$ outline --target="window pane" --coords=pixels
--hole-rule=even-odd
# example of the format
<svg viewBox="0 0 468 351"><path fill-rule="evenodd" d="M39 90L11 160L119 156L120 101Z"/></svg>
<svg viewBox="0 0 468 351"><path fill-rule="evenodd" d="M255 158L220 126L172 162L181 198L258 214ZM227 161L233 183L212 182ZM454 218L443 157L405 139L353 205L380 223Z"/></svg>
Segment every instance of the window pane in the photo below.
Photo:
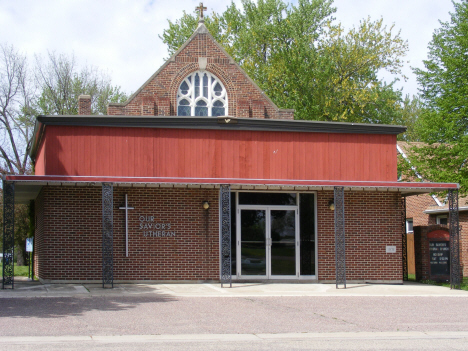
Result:
<svg viewBox="0 0 468 351"><path fill-rule="evenodd" d="M198 73L195 76L195 97L198 97L200 94L200 79Z"/></svg>
<svg viewBox="0 0 468 351"><path fill-rule="evenodd" d="M190 105L189 101L185 99L184 99L180 101L179 104L180 105Z"/></svg>
<svg viewBox="0 0 468 351"><path fill-rule="evenodd" d="M222 101L218 100L214 102L213 105L214 106L219 107L223 107L224 105L224 103Z"/></svg>
<svg viewBox="0 0 468 351"><path fill-rule="evenodd" d="M296 205L296 193L257 193L239 192L239 204L254 205Z"/></svg>
<svg viewBox="0 0 468 351"><path fill-rule="evenodd" d="M225 116L225 108L223 107L219 108L221 107L213 107L212 110L212 116Z"/></svg>
<svg viewBox="0 0 468 351"><path fill-rule="evenodd" d="M189 88L189 87L186 81L185 81L181 84L180 88L181 92L183 95L187 95Z"/></svg>
<svg viewBox="0 0 468 351"><path fill-rule="evenodd" d="M203 96L206 98L208 98L208 77L206 73L205 73L203 77Z"/></svg>
<svg viewBox="0 0 468 351"><path fill-rule="evenodd" d="M300 275L315 275L315 205L314 194L301 193L300 196L300 271Z"/></svg>
<svg viewBox="0 0 468 351"><path fill-rule="evenodd" d="M217 96L221 96L222 92L222 88L220 84L218 83L217 83L214 88L215 95Z"/></svg>
<svg viewBox="0 0 468 351"><path fill-rule="evenodd" d="M208 108L206 107L202 107L196 106L195 109L195 116L208 116Z"/></svg>
<svg viewBox="0 0 468 351"><path fill-rule="evenodd" d="M191 114L191 107L189 106L178 106L178 116L190 116Z"/></svg>
<svg viewBox="0 0 468 351"><path fill-rule="evenodd" d="M413 232L413 219L408 219L406 220L407 228L407 232Z"/></svg>

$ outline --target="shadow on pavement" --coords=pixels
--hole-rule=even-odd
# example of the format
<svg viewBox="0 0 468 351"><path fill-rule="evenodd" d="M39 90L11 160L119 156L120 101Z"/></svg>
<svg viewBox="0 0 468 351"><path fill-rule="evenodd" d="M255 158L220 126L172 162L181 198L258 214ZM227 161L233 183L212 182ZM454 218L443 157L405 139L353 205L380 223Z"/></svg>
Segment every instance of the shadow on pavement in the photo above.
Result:
<svg viewBox="0 0 468 351"><path fill-rule="evenodd" d="M38 298L34 297L28 298L4 298L0 299L0 318L4 317L15 318L59 318L69 316L79 316L87 312L94 311L104 312L109 311L121 311L133 309L139 304L172 302L178 300L172 296L161 294L146 294L144 295L118 296L100 296L66 297L44 297Z"/></svg>

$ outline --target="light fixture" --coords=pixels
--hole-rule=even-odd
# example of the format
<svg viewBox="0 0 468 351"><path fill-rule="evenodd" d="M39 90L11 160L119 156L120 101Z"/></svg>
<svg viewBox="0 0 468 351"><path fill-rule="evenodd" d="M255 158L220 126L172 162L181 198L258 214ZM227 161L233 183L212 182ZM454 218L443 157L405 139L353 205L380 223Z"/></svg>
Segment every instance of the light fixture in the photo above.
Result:
<svg viewBox="0 0 468 351"><path fill-rule="evenodd" d="M335 210L335 206L334 201L333 199L329 201L328 205L330 210L334 211Z"/></svg>
<svg viewBox="0 0 468 351"><path fill-rule="evenodd" d="M210 206L208 201L203 201L202 205L203 207L203 209L208 210Z"/></svg>

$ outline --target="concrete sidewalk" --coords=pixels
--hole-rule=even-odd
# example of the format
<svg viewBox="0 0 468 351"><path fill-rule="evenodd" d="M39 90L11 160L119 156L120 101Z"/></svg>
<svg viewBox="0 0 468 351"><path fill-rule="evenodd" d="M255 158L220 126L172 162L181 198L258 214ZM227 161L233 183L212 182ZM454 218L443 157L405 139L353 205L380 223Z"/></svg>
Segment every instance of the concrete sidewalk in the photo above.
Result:
<svg viewBox="0 0 468 351"><path fill-rule="evenodd" d="M0 290L0 298L39 297L81 297L104 296L123 296L149 294L178 297L236 297L289 296L447 296L468 297L468 291L458 290L452 290L446 287L436 286L411 282L407 282L401 285L379 284L348 284L346 289L336 289L335 284L314 284L262 283L234 283L232 288L221 288L220 283L192 284L115 284L113 289L103 289L101 284L43 284L37 281L31 281L22 277L16 277L14 290L8 289Z"/></svg>

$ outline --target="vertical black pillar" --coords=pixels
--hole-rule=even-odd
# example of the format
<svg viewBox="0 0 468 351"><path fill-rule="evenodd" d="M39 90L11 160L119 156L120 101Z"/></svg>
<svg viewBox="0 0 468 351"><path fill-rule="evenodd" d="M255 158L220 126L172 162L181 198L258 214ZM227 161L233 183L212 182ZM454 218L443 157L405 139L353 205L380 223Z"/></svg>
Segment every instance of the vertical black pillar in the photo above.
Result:
<svg viewBox="0 0 468 351"><path fill-rule="evenodd" d="M460 289L461 287L460 257L459 224L459 218L458 195L458 190L449 190L448 194L449 204L449 222L450 244L450 285L452 289Z"/></svg>
<svg viewBox="0 0 468 351"><path fill-rule="evenodd" d="M102 274L103 288L107 286L113 288L113 183L103 183L102 186Z"/></svg>
<svg viewBox="0 0 468 351"><path fill-rule="evenodd" d="M403 281L408 281L408 266L407 247L407 243L406 222L406 197L401 197L401 212L402 240L402 265Z"/></svg>
<svg viewBox="0 0 468 351"><path fill-rule="evenodd" d="M344 187L334 187L334 200L335 210L334 214L335 226L335 260L336 282L336 288L339 288L339 285L344 285L344 288L346 288L346 266L345 243L345 216L344 193Z"/></svg>
<svg viewBox="0 0 468 351"><path fill-rule="evenodd" d="M14 209L15 187L15 183L3 181L3 221L4 219L3 228L3 256L2 260L3 266L2 285L2 289L10 285L13 290L14 286Z"/></svg>
<svg viewBox="0 0 468 351"><path fill-rule="evenodd" d="M223 284L229 284L232 288L232 277L231 254L231 196L230 185L221 185L220 190L221 216L221 287L223 287Z"/></svg>

